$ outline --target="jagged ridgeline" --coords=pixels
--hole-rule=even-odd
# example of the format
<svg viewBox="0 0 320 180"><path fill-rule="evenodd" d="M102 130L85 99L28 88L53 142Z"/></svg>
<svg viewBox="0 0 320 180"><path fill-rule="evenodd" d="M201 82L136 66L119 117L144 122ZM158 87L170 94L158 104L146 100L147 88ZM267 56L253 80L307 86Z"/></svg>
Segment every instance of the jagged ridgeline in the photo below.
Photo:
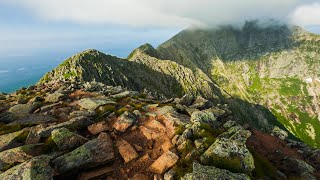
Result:
<svg viewBox="0 0 320 180"><path fill-rule="evenodd" d="M126 87L126 88L134 90L151 92L162 97L174 97L181 96L185 93L196 95L202 95L211 99L218 99L218 96L221 96L217 88L209 77L200 70L194 71L175 62L167 60L160 60L150 56L142 51L143 49L147 52L154 50L156 52L150 45L145 45L138 49L135 50L131 60L122 59L102 53L96 50L87 50L73 56L64 62L55 69L45 75L38 83L43 83L52 81L67 80L94 81L105 83L109 85Z"/></svg>
<svg viewBox="0 0 320 180"><path fill-rule="evenodd" d="M55 69L44 76L40 81L41 83L51 81L76 79L86 81L97 81L112 85L119 85L134 90L152 92L163 97L169 97L180 96L185 93L196 95L201 95L207 98L228 102L235 116L244 123L268 131L272 130L274 126L283 126L298 138L313 146L320 147L320 109L319 105L320 75L319 71L320 59L320 36L305 31L298 27L275 24L262 25L257 22L248 22L241 28L235 28L231 26L222 26L218 28L202 29L188 29L181 32L155 49L150 45L146 44L136 49L125 59L121 59L93 50L87 50L72 57Z"/></svg>

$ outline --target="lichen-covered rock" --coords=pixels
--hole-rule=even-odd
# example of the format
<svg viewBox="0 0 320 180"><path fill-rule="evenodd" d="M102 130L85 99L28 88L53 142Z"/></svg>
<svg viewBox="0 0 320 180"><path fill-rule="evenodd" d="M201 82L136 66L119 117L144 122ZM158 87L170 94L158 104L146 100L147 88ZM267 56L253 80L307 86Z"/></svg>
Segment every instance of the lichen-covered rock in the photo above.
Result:
<svg viewBox="0 0 320 180"><path fill-rule="evenodd" d="M18 104L14 106L9 109L9 112L13 114L14 114L15 117L19 119L19 118L23 118L29 116L32 111L36 109L35 108L33 105L29 104Z"/></svg>
<svg viewBox="0 0 320 180"><path fill-rule="evenodd" d="M30 114L24 117L14 121L9 124L13 124L18 125L16 124L25 125L29 125L33 124L34 125L48 123L52 123L56 121L57 119L49 115L35 114Z"/></svg>
<svg viewBox="0 0 320 180"><path fill-rule="evenodd" d="M113 144L111 139L108 134L102 133L97 138L90 141L70 152L53 160L53 163L56 170L60 173L64 173L71 170L75 169L95 167L113 161L115 157L113 148Z"/></svg>
<svg viewBox="0 0 320 180"><path fill-rule="evenodd" d="M182 179L185 180L229 180L250 180L250 177L245 174L235 173L233 173L227 170L217 168L213 166L205 166L201 165L198 163L194 162L193 165L193 172L185 175Z"/></svg>
<svg viewBox="0 0 320 180"><path fill-rule="evenodd" d="M218 136L218 137L214 143L209 147L201 157L201 162L206 163L215 160L213 159L220 158L222 162L225 157L227 161L228 160L235 158L234 157L240 159L243 170L246 171L250 172L251 171L255 168L253 156L247 148L245 142L246 144L247 139L251 136L251 132L247 130L244 130L243 127L238 125L239 126L234 126L229 129L229 130Z"/></svg>
<svg viewBox="0 0 320 180"><path fill-rule="evenodd" d="M219 126L220 124L217 120L213 113L209 111L196 111L192 113L190 121L191 121L192 125L191 125L190 129L194 135L201 135L203 129L211 129L213 130Z"/></svg>
<svg viewBox="0 0 320 180"><path fill-rule="evenodd" d="M178 162L179 158L176 154L170 151L167 151L167 152L163 154L151 165L149 169L151 172L159 174L163 174L165 172L173 166Z"/></svg>
<svg viewBox="0 0 320 180"><path fill-rule="evenodd" d="M122 115L118 117L118 119L113 126L113 128L117 130L117 131L124 132L131 126L136 122L136 120L135 116L134 116L129 112L127 111L122 114Z"/></svg>
<svg viewBox="0 0 320 180"><path fill-rule="evenodd" d="M88 117L92 117L96 115L96 112L95 111L81 110L79 111L74 111L70 113L69 117L70 119L81 116Z"/></svg>
<svg viewBox="0 0 320 180"><path fill-rule="evenodd" d="M13 144L17 140L26 138L27 134L28 136L29 130L30 129L26 128L25 129L15 132L3 135L0 136L0 152L9 148L11 144L12 146Z"/></svg>
<svg viewBox="0 0 320 180"><path fill-rule="evenodd" d="M191 118L190 120L193 125L197 124L199 125L208 124L206 125L211 125L213 127L218 126L219 124L216 119L216 118L212 112L208 111L197 111L193 113L192 112Z"/></svg>
<svg viewBox="0 0 320 180"><path fill-rule="evenodd" d="M71 132L66 128L59 128L61 129L56 129L51 132L51 135L52 139L59 148L61 150L65 150L70 149L81 146L82 145L88 141L87 139L77 134Z"/></svg>
<svg viewBox="0 0 320 180"><path fill-rule="evenodd" d="M70 129L78 129L89 126L90 125L94 123L91 118L80 116L81 117L77 117L73 118L70 120L63 123L58 124L47 127L40 128L37 130L37 134L41 137L48 137L50 136L52 131L56 129L62 128L64 127Z"/></svg>
<svg viewBox="0 0 320 180"><path fill-rule="evenodd" d="M109 104L113 105L117 103L113 101L108 98L104 97L99 97L101 98L84 98L78 101L78 105L83 109L94 110L100 106L104 105Z"/></svg>
<svg viewBox="0 0 320 180"><path fill-rule="evenodd" d="M41 156L35 157L28 161L19 165L15 166L1 174L0 175L0 179L13 180L49 180L53 178L53 169L49 166L50 158L49 156L42 155L44 156Z"/></svg>
<svg viewBox="0 0 320 180"><path fill-rule="evenodd" d="M66 96L66 95L59 92L55 92L51 94L50 94L45 98L45 102L54 103L60 102L59 101L64 99Z"/></svg>
<svg viewBox="0 0 320 180"><path fill-rule="evenodd" d="M27 145L11 149L4 151L0 153L0 171L6 170L8 167L12 167L14 164L18 163L22 163L34 157L43 153L43 144L33 144L31 145Z"/></svg>

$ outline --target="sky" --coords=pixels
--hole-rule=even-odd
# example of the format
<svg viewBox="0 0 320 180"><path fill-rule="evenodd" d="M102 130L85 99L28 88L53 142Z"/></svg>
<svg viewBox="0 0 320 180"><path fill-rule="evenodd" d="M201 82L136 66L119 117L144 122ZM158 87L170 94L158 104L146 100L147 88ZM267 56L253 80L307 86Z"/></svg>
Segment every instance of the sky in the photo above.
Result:
<svg viewBox="0 0 320 180"><path fill-rule="evenodd" d="M320 0L270 0L266 1L256 0L174 0L59 0L0 0L0 61L9 57L24 56L32 54L48 52L69 53L89 48L95 48L114 55L124 57L134 48L147 42L157 46L183 29L192 26L214 26L222 24L230 24L241 25L245 20L262 19L273 19L302 26L315 33L320 33Z"/></svg>

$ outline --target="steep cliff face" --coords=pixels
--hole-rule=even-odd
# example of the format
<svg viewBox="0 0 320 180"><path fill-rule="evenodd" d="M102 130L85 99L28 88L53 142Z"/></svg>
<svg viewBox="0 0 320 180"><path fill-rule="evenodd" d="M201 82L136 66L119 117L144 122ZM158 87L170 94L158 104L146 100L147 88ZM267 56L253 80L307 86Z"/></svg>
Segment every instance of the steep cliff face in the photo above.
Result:
<svg viewBox="0 0 320 180"><path fill-rule="evenodd" d="M298 27L290 27L282 25L277 25L262 27L253 22L248 22L241 30L230 27L222 27L218 29L196 30L185 30L158 47L160 53L160 57L167 59L171 59L190 68L199 67L215 82L225 91L233 97L237 97L247 102L261 105L271 110L273 114L288 130L301 139L311 145L320 147L320 118L319 99L320 75L318 70L320 65L320 36L315 35L304 31Z"/></svg>

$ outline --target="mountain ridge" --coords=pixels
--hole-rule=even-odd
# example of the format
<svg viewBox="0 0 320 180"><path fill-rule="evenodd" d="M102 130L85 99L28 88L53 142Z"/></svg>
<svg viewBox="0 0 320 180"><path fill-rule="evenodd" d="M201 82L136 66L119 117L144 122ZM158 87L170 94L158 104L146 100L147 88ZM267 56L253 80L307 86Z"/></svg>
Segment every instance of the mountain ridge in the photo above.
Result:
<svg viewBox="0 0 320 180"><path fill-rule="evenodd" d="M308 45L318 42L319 36L305 31L297 26L278 25L259 27L256 21L246 23L242 29L238 29L228 26L212 29L198 29L184 30L169 40L155 48L148 44L143 45L132 51L127 59L118 59L114 57L112 63L108 64L109 70L117 69L118 63L125 67L135 67L128 69L124 68L114 73L115 77L124 77L111 82L101 78L109 75L98 74L81 79L88 81L95 80L112 85L121 85L133 90L141 91L145 89L150 92L160 93L162 97L179 96L183 94L201 95L205 97L214 99L232 104L235 110L245 104L245 110L239 110L237 116L253 125L270 132L274 126L280 126L274 119L280 119L280 123L284 125L289 131L312 146L319 146L320 135L315 134L320 126L319 122L314 119L314 114L320 115L320 109L317 105L317 88L320 88L316 84L312 87L306 80L310 79L309 74L316 72L317 63L315 53L319 52L318 46ZM58 68L56 72L61 72L57 77L73 75ZM299 125L300 120L295 120L291 117L300 118L305 118ZM136 82L135 84L125 83L123 79L131 79L126 82ZM291 106L301 103L300 108ZM307 56L311 50L314 57ZM314 75L310 78L316 81L317 77ZM163 80L158 81L158 77L164 76ZM296 130L303 127L307 131ZM45 76L41 81L47 82ZM51 77L55 77L54 73L50 73ZM255 116L249 115L256 111ZM128 76L123 75L125 71ZM288 90L293 87L292 92ZM296 95L296 100L292 99ZM289 104L281 101L290 102ZM143 76L143 80L139 81ZM255 104L254 106L248 104Z"/></svg>

